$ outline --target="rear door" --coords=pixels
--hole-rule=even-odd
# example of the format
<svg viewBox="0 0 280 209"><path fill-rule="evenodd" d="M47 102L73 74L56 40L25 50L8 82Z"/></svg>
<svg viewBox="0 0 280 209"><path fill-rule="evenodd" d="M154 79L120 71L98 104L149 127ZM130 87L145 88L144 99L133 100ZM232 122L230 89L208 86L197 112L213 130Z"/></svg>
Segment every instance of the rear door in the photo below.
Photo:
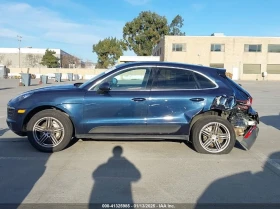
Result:
<svg viewBox="0 0 280 209"><path fill-rule="evenodd" d="M213 94L213 90L217 86L213 83L212 83L202 75L187 69L180 69L164 67L158 67L155 71L148 104L147 125L147 132L151 134L168 135L187 135L189 131L189 125L192 117L202 111L207 101L209 95Z"/></svg>

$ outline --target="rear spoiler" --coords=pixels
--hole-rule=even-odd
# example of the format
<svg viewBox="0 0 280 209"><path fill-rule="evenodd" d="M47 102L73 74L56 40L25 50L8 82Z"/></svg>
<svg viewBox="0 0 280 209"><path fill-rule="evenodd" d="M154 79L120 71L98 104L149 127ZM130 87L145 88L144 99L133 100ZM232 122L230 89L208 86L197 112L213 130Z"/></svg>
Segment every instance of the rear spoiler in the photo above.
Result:
<svg viewBox="0 0 280 209"><path fill-rule="evenodd" d="M217 70L218 75L225 75L226 73L226 69L220 68L215 69Z"/></svg>

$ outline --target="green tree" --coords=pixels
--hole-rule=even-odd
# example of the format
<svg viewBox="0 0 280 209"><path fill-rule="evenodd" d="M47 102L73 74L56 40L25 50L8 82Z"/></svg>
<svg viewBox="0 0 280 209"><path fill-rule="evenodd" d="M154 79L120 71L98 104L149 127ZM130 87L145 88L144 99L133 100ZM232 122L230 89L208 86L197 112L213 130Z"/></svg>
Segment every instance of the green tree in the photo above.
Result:
<svg viewBox="0 0 280 209"><path fill-rule="evenodd" d="M41 63L39 64L41 64L48 67L49 68L55 68L60 66L59 62L59 58L58 58L53 55L57 53L56 52L51 50L47 49L43 57L42 58Z"/></svg>
<svg viewBox="0 0 280 209"><path fill-rule="evenodd" d="M127 48L124 42L115 38L109 37L111 38L105 38L104 40L100 40L98 43L93 45L93 53L96 53L98 57L98 59L96 67L101 68L106 68L110 66L115 65L116 61L120 58L119 57L123 55L123 51L125 51L128 49Z"/></svg>
<svg viewBox="0 0 280 209"><path fill-rule="evenodd" d="M123 37L129 49L134 51L136 55L143 56L148 56L152 55L152 51L154 46L156 46L159 42L161 37L169 33L169 29L168 22L165 16L161 16L153 12L149 11L143 11L135 18L130 22L126 23L123 29Z"/></svg>
<svg viewBox="0 0 280 209"><path fill-rule="evenodd" d="M185 32L182 32L181 29L183 25L184 19L179 15L177 15L172 21L169 26L169 35L184 36L185 34Z"/></svg>

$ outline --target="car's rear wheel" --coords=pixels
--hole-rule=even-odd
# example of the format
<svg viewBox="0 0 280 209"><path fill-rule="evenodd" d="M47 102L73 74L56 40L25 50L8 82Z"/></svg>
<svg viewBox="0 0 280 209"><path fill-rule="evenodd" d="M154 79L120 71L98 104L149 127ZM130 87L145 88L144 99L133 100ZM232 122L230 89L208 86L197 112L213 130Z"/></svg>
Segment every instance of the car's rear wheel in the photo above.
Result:
<svg viewBox="0 0 280 209"><path fill-rule="evenodd" d="M69 117L60 111L56 110L51 110L47 109L49 110L44 110L37 113L31 118L27 125L27 133L28 139L33 147L40 151L45 152L55 152L63 150L67 146L71 140L73 133L73 127Z"/></svg>
<svg viewBox="0 0 280 209"><path fill-rule="evenodd" d="M218 116L205 116L196 122L193 126L191 133L191 139L194 147L197 152L207 154L226 154L230 153L234 146L236 141L235 132L230 122Z"/></svg>

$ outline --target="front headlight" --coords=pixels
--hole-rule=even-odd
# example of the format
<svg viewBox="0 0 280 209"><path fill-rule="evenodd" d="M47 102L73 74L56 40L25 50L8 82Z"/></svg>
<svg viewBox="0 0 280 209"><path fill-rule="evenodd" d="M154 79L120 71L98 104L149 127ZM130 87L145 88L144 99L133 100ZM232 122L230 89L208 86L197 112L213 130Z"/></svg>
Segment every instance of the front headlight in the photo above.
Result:
<svg viewBox="0 0 280 209"><path fill-rule="evenodd" d="M25 93L27 94L23 94L17 97L16 101L19 102L25 99L33 94L34 93Z"/></svg>

